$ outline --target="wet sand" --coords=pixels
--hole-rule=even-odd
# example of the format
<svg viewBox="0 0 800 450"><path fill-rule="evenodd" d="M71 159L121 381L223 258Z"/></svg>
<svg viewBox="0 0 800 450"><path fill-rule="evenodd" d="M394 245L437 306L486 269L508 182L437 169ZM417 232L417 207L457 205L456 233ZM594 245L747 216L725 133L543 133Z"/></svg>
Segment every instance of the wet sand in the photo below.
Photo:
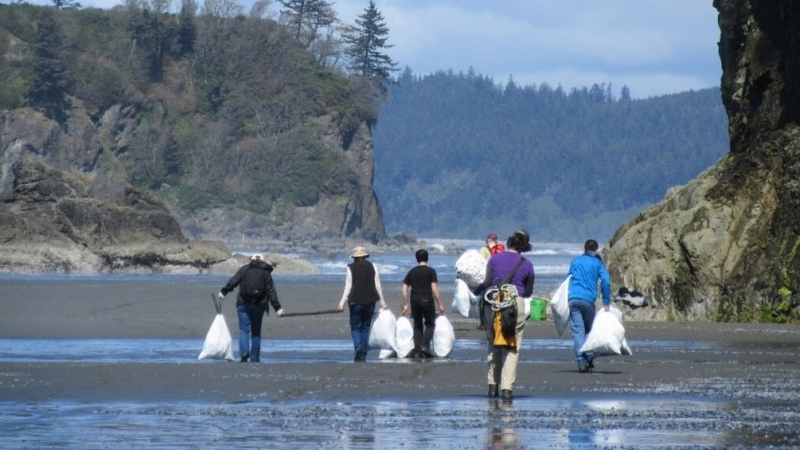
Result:
<svg viewBox="0 0 800 450"><path fill-rule="evenodd" d="M341 363L296 361L273 364L244 364L237 362L197 361L194 353L186 355L185 363L169 364L148 362L146 356L136 363L46 362L0 362L0 398L4 401L76 400L86 402L132 401L181 401L234 402L256 400L275 402L470 399L486 395L486 368L481 350L456 352L448 360L404 363L378 360L376 351L370 352L368 364L353 364L351 351L342 351ZM787 401L797 403L800 398L800 328L786 325L691 323L625 323L633 356L598 358L593 374L578 374L570 348L536 348L540 340L560 340L570 343L569 331L559 338L551 320L527 323L515 391L516 399L645 396L661 395L714 400ZM215 313L210 297L225 281L220 277L185 282L179 278L161 282L85 280L79 283L71 281L0 280L0 340L39 339L45 348L52 339L196 339L198 352ZM298 340L349 339L347 313L279 318L272 314L264 320L263 339ZM342 290L338 283L284 283L277 288L286 313L334 309ZM482 339L482 332L475 329L476 321L448 312L458 339ZM227 297L223 310L236 347L237 327L233 294ZM389 286L386 293L395 312L399 311L399 294Z"/></svg>

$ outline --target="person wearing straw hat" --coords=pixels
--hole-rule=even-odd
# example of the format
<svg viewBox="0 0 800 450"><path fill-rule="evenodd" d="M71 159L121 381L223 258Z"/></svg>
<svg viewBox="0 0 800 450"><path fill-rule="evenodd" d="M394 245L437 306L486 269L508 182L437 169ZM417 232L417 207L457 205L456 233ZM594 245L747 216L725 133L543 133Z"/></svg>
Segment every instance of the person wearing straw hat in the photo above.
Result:
<svg viewBox="0 0 800 450"><path fill-rule="evenodd" d="M344 291L337 309L343 312L345 303L349 304L351 334L355 351L354 362L366 362L367 354L369 347L369 335L376 302L380 302L382 309L388 308L383 296L377 267L367 260L369 254L363 246L354 247L351 257L353 261L347 268Z"/></svg>
<svg viewBox="0 0 800 450"><path fill-rule="evenodd" d="M279 301L271 274L273 267L265 262L261 254L254 254L248 264L241 267L217 295L220 300L239 286L236 305L239 325L239 349L241 362L260 362L260 356L262 320L265 313L269 314L268 300L273 307L279 317L283 315L283 310Z"/></svg>

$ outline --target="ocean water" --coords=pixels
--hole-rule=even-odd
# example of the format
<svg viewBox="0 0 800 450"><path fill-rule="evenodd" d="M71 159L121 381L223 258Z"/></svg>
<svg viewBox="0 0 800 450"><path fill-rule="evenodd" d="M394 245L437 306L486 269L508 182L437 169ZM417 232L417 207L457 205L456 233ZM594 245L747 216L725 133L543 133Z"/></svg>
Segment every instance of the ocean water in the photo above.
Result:
<svg viewBox="0 0 800 450"><path fill-rule="evenodd" d="M551 293L557 288L566 276L571 259L583 253L582 244L556 243L533 244L532 251L523 255L533 263L536 277L534 287L534 296L549 298ZM383 254L377 253L370 256L370 261L377 265L382 284L401 283L407 272L416 265L414 254ZM445 296L454 292L456 279L455 264L461 254L430 252L429 257L429 265L437 271L440 289ZM352 261L347 254L328 257L314 257L306 258L319 269L320 274L313 279L338 281L343 279L347 265ZM441 239L427 239L428 246L443 249L456 245L465 250L479 248L482 243L478 241L456 241Z"/></svg>

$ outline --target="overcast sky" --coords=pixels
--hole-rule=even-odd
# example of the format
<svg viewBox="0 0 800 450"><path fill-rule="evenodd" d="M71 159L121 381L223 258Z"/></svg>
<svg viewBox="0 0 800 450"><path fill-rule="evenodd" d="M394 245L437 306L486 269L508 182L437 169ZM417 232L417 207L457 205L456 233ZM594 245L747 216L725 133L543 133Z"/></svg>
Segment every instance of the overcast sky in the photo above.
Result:
<svg viewBox="0 0 800 450"><path fill-rule="evenodd" d="M471 66L479 74L492 76L496 83L504 83L511 77L520 85L548 83L554 87L560 85L568 90L574 87L589 87L595 83L611 83L616 96L623 85L629 86L634 99L719 86L721 69L717 47L719 36L717 13L710 0L374 0L390 31L388 43L395 46L386 51L400 68L409 67L417 74L427 74L440 70L467 71ZM335 0L334 6L342 22L352 25L368 4L368 0ZM121 0L81 0L82 5L107 8L120 4ZM238 0L248 10L253 0ZM50 4L44 0L34 0L36 4Z"/></svg>
<svg viewBox="0 0 800 450"><path fill-rule="evenodd" d="M721 69L717 46L720 34L717 21L717 13L710 0L374 0L390 31L389 43L395 45L387 52L402 67L409 66L415 73L426 74L441 69L465 71L471 66L479 73L492 76L496 82L506 82L511 75L516 83L524 85L546 82L554 87L560 84L565 88L589 86L595 83L612 83L615 94L624 84L629 87L633 96L639 98L719 86ZM368 4L368 0L337 0L335 6L343 22L352 23Z"/></svg>

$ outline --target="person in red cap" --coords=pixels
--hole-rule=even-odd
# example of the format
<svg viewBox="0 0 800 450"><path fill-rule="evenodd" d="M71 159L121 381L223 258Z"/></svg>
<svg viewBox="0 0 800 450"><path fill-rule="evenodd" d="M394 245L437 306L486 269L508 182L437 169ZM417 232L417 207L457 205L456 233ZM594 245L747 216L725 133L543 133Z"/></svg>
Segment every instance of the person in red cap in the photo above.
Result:
<svg viewBox="0 0 800 450"><path fill-rule="evenodd" d="M480 250L480 254L487 260L489 260L491 256L497 253L501 253L505 251L505 247L502 243L498 243L498 237L493 231L487 235L484 246ZM482 305L479 305L479 313L480 323L476 328L480 330L486 330L485 318L483 313L483 309ZM482 296L481 294L479 301L481 303Z"/></svg>

